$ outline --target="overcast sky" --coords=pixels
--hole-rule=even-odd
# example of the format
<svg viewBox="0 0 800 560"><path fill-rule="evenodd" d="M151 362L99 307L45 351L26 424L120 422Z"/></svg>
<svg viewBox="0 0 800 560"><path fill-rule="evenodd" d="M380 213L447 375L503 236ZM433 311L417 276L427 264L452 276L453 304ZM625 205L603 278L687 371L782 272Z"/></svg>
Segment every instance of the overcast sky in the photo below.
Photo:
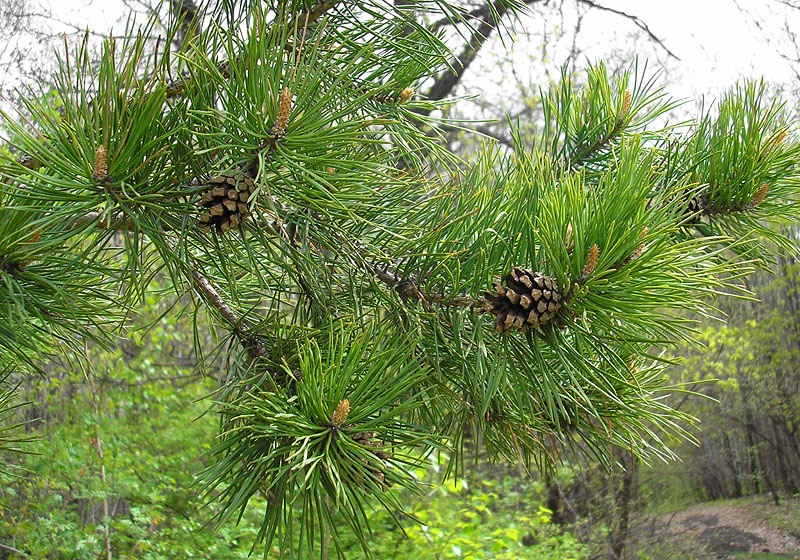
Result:
<svg viewBox="0 0 800 560"><path fill-rule="evenodd" d="M596 0L604 6L640 17L680 60L667 58L663 50L653 49L644 41L640 55L658 64L667 64L671 69L669 75L670 89L675 96L692 97L705 93L714 94L742 77L763 77L775 83L790 83L796 78L791 65L779 55L778 50L790 51L785 28L800 31L800 0L796 9L787 6L792 0L648 0ZM102 34L113 28L119 33L125 27L121 20L127 10L120 0L37 0L45 10L50 10L55 17ZM623 48L631 41L630 33L636 29L630 21L611 13L592 9L581 26L581 43L587 57L599 60L613 50ZM759 25L740 9L740 4L761 19ZM542 23L530 19L524 24L534 27ZM518 50L531 47L522 42L513 47ZM60 30L59 22L50 21L54 30ZM572 6L571 0L565 0L565 11Z"/></svg>
<svg viewBox="0 0 800 560"><path fill-rule="evenodd" d="M708 92L727 87L741 77L764 78L774 82L793 81L794 75L790 63L780 56L778 51L790 51L784 26L788 25L796 32L800 32L800 2L795 10L772 0L743 0L739 2L732 0L608 0L603 4L640 17L681 61L674 63L676 83L688 94ZM592 31L601 33L622 23L619 17L606 13L596 13ZM759 28L753 20L753 15L764 20ZM745 14L739 6L745 7L751 13Z"/></svg>

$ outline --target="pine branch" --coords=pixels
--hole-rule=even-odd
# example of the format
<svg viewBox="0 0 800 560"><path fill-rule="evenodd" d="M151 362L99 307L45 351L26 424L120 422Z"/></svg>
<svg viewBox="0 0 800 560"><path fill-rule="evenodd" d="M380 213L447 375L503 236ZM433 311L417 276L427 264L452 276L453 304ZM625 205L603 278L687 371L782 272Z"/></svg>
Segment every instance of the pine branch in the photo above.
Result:
<svg viewBox="0 0 800 560"><path fill-rule="evenodd" d="M324 0L310 9L299 13L287 26L290 31L299 25L301 29L306 29L315 23L324 15L338 3L338 0ZM167 84L166 93L166 98L169 99L180 96L184 93L187 82L191 81L193 74L188 71L184 71L180 76ZM231 60L227 60L217 64L217 69L225 79L230 78L230 68ZM292 42L287 42L285 48L290 51L295 50L297 46ZM174 3L188 0L170 0ZM237 64L241 61L234 58L233 63Z"/></svg>
<svg viewBox="0 0 800 560"><path fill-rule="evenodd" d="M232 332L246 349L250 358L254 360L258 358L269 359L271 356L261 342L260 338L250 332L252 328L241 319L224 300L208 279L195 268L190 271L194 285L209 305L218 311L225 321L231 328Z"/></svg>
<svg viewBox="0 0 800 560"><path fill-rule="evenodd" d="M569 169L574 170L587 162L596 154L605 147L624 130L626 123L626 117L630 108L631 100L631 94L626 91L621 112L615 119L613 127L594 143L571 157L569 161Z"/></svg>
<svg viewBox="0 0 800 560"><path fill-rule="evenodd" d="M712 204L706 197L702 197L700 201L700 206L702 210L702 214L707 216L724 215L730 215L750 212L756 209L764 199L769 189L769 185L765 182L760 189L750 201L745 203L739 203L738 205L728 206L723 205L719 206Z"/></svg>
<svg viewBox="0 0 800 560"><path fill-rule="evenodd" d="M474 310L482 306L484 302L480 299L476 299L466 294L455 294L449 295L436 292L425 292L419 286L417 281L399 276L385 268L375 266L373 269L375 276L381 281L398 292L403 300L414 300L419 302L424 306L426 310L431 310L431 304L438 304L449 307L468 307Z"/></svg>
<svg viewBox="0 0 800 560"><path fill-rule="evenodd" d="M386 267L382 268L376 265L370 270L381 282L394 289L406 300L410 299L420 302L429 309L431 303L451 307L464 307L477 308L483 305L482 300L473 298L466 294L445 294L437 292L426 292L420 289L417 282L397 275ZM207 279L195 269L192 273L192 278L211 305L218 310L225 320L234 331L241 330L241 320L225 302ZM127 232L134 228L134 221L120 213L109 219L97 221L103 214L99 212L92 212L76 217L72 222L72 227L79 227L93 223L100 229ZM274 220L271 224L259 223L258 228L267 228L274 234L282 238L296 250L299 246L296 236L286 229L293 226L280 220ZM298 282L309 300L318 303L307 283L300 277ZM352 247L356 244L351 240L342 241ZM169 231L166 224L164 231ZM364 255L363 250L358 253Z"/></svg>
<svg viewBox="0 0 800 560"><path fill-rule="evenodd" d="M324 0L309 9L301 12L289 23L289 30L299 25L301 29L306 29L317 21L338 4L340 0ZM197 15L197 7L192 0L170 0L171 8L179 13L184 17L181 27L181 32L184 37L193 20ZM184 70L179 76L166 83L165 92L165 99L169 100L182 96L186 91L187 85L192 81L194 76L190 71ZM217 64L216 68L225 79L230 79L231 64L238 64L242 62L239 57L232 60L226 60ZM26 154L20 154L15 160L22 167L33 170L41 164L34 158ZM292 52L300 46L289 40L284 48ZM147 82L153 77L145 77L142 81ZM183 43L184 39L182 37L179 42ZM90 107L93 101L89 101Z"/></svg>
<svg viewBox="0 0 800 560"><path fill-rule="evenodd" d="M206 301L213 307L217 309L224 320L231 326L234 331L240 330L242 326L240 318L237 315L227 304L216 290L207 279L194 268L191 272L195 285L205 297Z"/></svg>
<svg viewBox="0 0 800 560"><path fill-rule="evenodd" d="M570 159L569 164L569 169L574 170L587 162L592 157L603 148L621 132L622 128L621 123L618 121L612 129L607 131L604 135L593 144L589 146Z"/></svg>

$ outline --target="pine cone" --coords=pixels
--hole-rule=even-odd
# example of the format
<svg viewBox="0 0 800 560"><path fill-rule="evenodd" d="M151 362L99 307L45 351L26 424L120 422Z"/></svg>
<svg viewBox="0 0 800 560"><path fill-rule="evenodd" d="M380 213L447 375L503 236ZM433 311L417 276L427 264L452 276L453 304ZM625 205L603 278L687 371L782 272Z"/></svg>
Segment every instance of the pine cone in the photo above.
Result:
<svg viewBox="0 0 800 560"><path fill-rule="evenodd" d="M688 218L685 223L689 225L693 225L699 223L701 217L707 206L707 201L699 195L696 195L689 199L684 210L684 215Z"/></svg>
<svg viewBox="0 0 800 560"><path fill-rule="evenodd" d="M391 458L391 454L388 453L379 449L382 445L379 441L372 439L376 436L374 432L359 432L352 435L351 438L354 442L371 449L370 450L382 463ZM385 480L385 473L377 469L372 469L372 477L381 483L384 489L392 486L392 483Z"/></svg>
<svg viewBox="0 0 800 560"><path fill-rule="evenodd" d="M516 267L505 279L506 287L496 280L492 285L498 295L485 291L484 310L496 316L495 331L507 334L512 328L524 331L529 327L537 328L549 322L562 306L561 301L562 297L556 279L540 273Z"/></svg>
<svg viewBox="0 0 800 560"><path fill-rule="evenodd" d="M237 227L242 223L249 213L247 202L254 191L256 186L252 178L242 173L220 175L209 179L207 184L208 188L202 195L200 205L205 211L198 216L198 225L207 233L211 231L212 227L216 227L218 233L225 233Z"/></svg>

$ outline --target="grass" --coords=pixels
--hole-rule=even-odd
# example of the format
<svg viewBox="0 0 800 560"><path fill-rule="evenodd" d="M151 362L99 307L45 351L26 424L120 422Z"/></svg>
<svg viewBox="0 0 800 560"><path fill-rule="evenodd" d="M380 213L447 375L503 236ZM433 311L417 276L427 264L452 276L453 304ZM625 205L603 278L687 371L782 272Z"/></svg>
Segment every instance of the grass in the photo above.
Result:
<svg viewBox="0 0 800 560"><path fill-rule="evenodd" d="M729 560L786 560L790 559L795 560L800 557L796 555L789 555L770 553L745 553L743 554L738 554L730 557Z"/></svg>
<svg viewBox="0 0 800 560"><path fill-rule="evenodd" d="M768 525L800 538L800 507L800 497L782 498L781 507L777 508L771 507L763 507L762 514L765 520Z"/></svg>

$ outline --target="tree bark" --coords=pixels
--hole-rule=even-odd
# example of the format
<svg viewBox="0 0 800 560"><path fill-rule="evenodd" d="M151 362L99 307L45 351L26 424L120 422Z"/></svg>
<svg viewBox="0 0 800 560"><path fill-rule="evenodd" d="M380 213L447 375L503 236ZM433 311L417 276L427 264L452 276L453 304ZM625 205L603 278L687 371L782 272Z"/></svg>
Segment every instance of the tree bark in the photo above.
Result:
<svg viewBox="0 0 800 560"><path fill-rule="evenodd" d="M546 480L547 496L546 507L552 512L551 517L552 521L557 524L562 524L562 518L560 504L560 493L557 478L550 474L546 474Z"/></svg>
<svg viewBox="0 0 800 560"><path fill-rule="evenodd" d="M733 498L738 498L742 496L742 489L740 479L740 474L735 462L728 433L723 430L723 443L726 456L726 460L731 476L731 485L732 489L731 496Z"/></svg>
<svg viewBox="0 0 800 560"><path fill-rule="evenodd" d="M628 538L630 511L633 498L634 482L637 471L637 463L635 458L630 451L621 451L619 454L619 461L624 469L620 485L615 495L615 505L617 521L617 525L611 535L611 549L615 558L620 559Z"/></svg>

